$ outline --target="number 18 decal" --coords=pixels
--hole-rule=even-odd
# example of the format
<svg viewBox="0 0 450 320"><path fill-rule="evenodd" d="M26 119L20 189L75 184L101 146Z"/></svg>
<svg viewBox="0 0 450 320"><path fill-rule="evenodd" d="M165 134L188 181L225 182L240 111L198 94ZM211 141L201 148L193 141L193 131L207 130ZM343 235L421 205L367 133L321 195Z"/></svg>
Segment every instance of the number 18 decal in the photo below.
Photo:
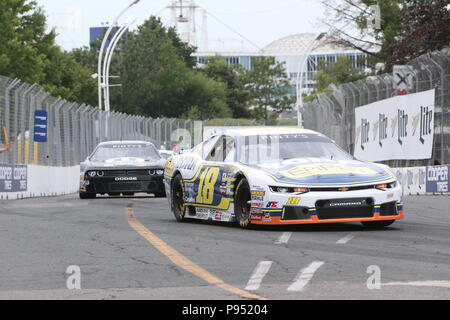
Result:
<svg viewBox="0 0 450 320"><path fill-rule="evenodd" d="M216 167L211 167L205 169L201 175L196 199L196 203L203 204L212 204L214 197L214 186L217 181L220 171L220 169Z"/></svg>

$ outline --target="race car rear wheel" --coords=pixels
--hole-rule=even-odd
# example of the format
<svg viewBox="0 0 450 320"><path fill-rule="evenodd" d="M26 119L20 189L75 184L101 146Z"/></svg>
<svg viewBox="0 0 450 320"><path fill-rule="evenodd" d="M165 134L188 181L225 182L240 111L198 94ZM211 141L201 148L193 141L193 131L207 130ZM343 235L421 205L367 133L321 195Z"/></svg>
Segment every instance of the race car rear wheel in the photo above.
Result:
<svg viewBox="0 0 450 320"><path fill-rule="evenodd" d="M181 221L183 221L185 216L186 208L184 204L184 190L182 178L180 174L179 174L173 179L171 194L172 210L176 220L180 222Z"/></svg>
<svg viewBox="0 0 450 320"><path fill-rule="evenodd" d="M237 221L240 226L244 228L248 227L250 224L250 212L251 204L250 206L251 197L249 184L246 178L242 178L239 182L236 190L234 202L235 204L235 213Z"/></svg>
<svg viewBox="0 0 450 320"><path fill-rule="evenodd" d="M396 221L394 220L384 220L382 221L364 221L360 223L364 224L362 225L368 228L381 228L386 227L394 223Z"/></svg>

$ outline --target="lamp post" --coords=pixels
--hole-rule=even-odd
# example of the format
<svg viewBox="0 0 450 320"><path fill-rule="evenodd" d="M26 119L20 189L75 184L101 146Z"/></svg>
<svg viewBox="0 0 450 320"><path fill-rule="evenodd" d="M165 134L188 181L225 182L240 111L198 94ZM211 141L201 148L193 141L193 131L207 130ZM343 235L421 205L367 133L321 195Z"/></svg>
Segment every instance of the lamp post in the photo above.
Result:
<svg viewBox="0 0 450 320"><path fill-rule="evenodd" d="M305 67L311 53L316 42L323 38L327 33L321 33L315 37L310 43L305 51L305 56L303 60L299 63L299 67L297 75L296 87L297 99L297 113L298 127L303 128L303 122L301 110L303 107L303 99L302 94L304 81L304 77L303 75Z"/></svg>
<svg viewBox="0 0 450 320"><path fill-rule="evenodd" d="M109 87L110 89L109 81L110 75L109 77L110 66L113 54L119 41L122 37L124 33L128 30L129 26L135 22L137 18L129 18L125 25L122 26L115 34L111 41L105 56L103 69L104 79L104 101L105 111L110 112L110 102Z"/></svg>
<svg viewBox="0 0 450 320"><path fill-rule="evenodd" d="M120 13L109 27L106 32L101 44L98 61L98 71L97 75L98 79L98 99L99 109L102 109L102 81L104 81L105 77L105 76L102 69L102 65L103 53L105 49L106 43L110 35L113 28L117 23L118 21L128 9L139 2L141 0L132 0L128 6L123 10Z"/></svg>

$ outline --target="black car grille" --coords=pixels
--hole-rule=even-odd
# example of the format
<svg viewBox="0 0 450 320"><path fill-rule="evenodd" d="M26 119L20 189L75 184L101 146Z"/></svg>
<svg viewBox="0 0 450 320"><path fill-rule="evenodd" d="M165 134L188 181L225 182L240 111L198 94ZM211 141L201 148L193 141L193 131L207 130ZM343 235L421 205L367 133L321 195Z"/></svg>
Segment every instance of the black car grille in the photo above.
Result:
<svg viewBox="0 0 450 320"><path fill-rule="evenodd" d="M132 176L149 175L148 170L142 169L138 170L104 170L104 176L110 176L108 177L115 176Z"/></svg>
<svg viewBox="0 0 450 320"><path fill-rule="evenodd" d="M109 187L111 191L116 192L133 192L142 191L148 189L142 184L144 183L134 182L121 182L119 183L110 183Z"/></svg>
<svg viewBox="0 0 450 320"><path fill-rule="evenodd" d="M353 198L349 199L340 199L320 200L316 202L316 207L317 215L320 220L338 219L353 218L368 218L373 217L374 211L374 204L372 198Z"/></svg>

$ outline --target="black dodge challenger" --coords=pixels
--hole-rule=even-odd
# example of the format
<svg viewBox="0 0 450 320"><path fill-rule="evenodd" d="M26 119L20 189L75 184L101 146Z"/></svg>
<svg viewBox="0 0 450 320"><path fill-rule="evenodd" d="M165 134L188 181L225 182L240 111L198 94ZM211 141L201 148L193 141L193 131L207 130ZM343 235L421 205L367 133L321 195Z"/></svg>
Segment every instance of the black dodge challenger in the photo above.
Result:
<svg viewBox="0 0 450 320"><path fill-rule="evenodd" d="M115 196L123 195L126 196L132 196L136 193L146 193L153 194L157 197L165 197L165 192L163 182L165 159L162 158L153 144L149 142L137 141L112 141L100 143L93 152L84 162L80 164L80 186L79 195L81 199L90 199L95 198L97 194Z"/></svg>

